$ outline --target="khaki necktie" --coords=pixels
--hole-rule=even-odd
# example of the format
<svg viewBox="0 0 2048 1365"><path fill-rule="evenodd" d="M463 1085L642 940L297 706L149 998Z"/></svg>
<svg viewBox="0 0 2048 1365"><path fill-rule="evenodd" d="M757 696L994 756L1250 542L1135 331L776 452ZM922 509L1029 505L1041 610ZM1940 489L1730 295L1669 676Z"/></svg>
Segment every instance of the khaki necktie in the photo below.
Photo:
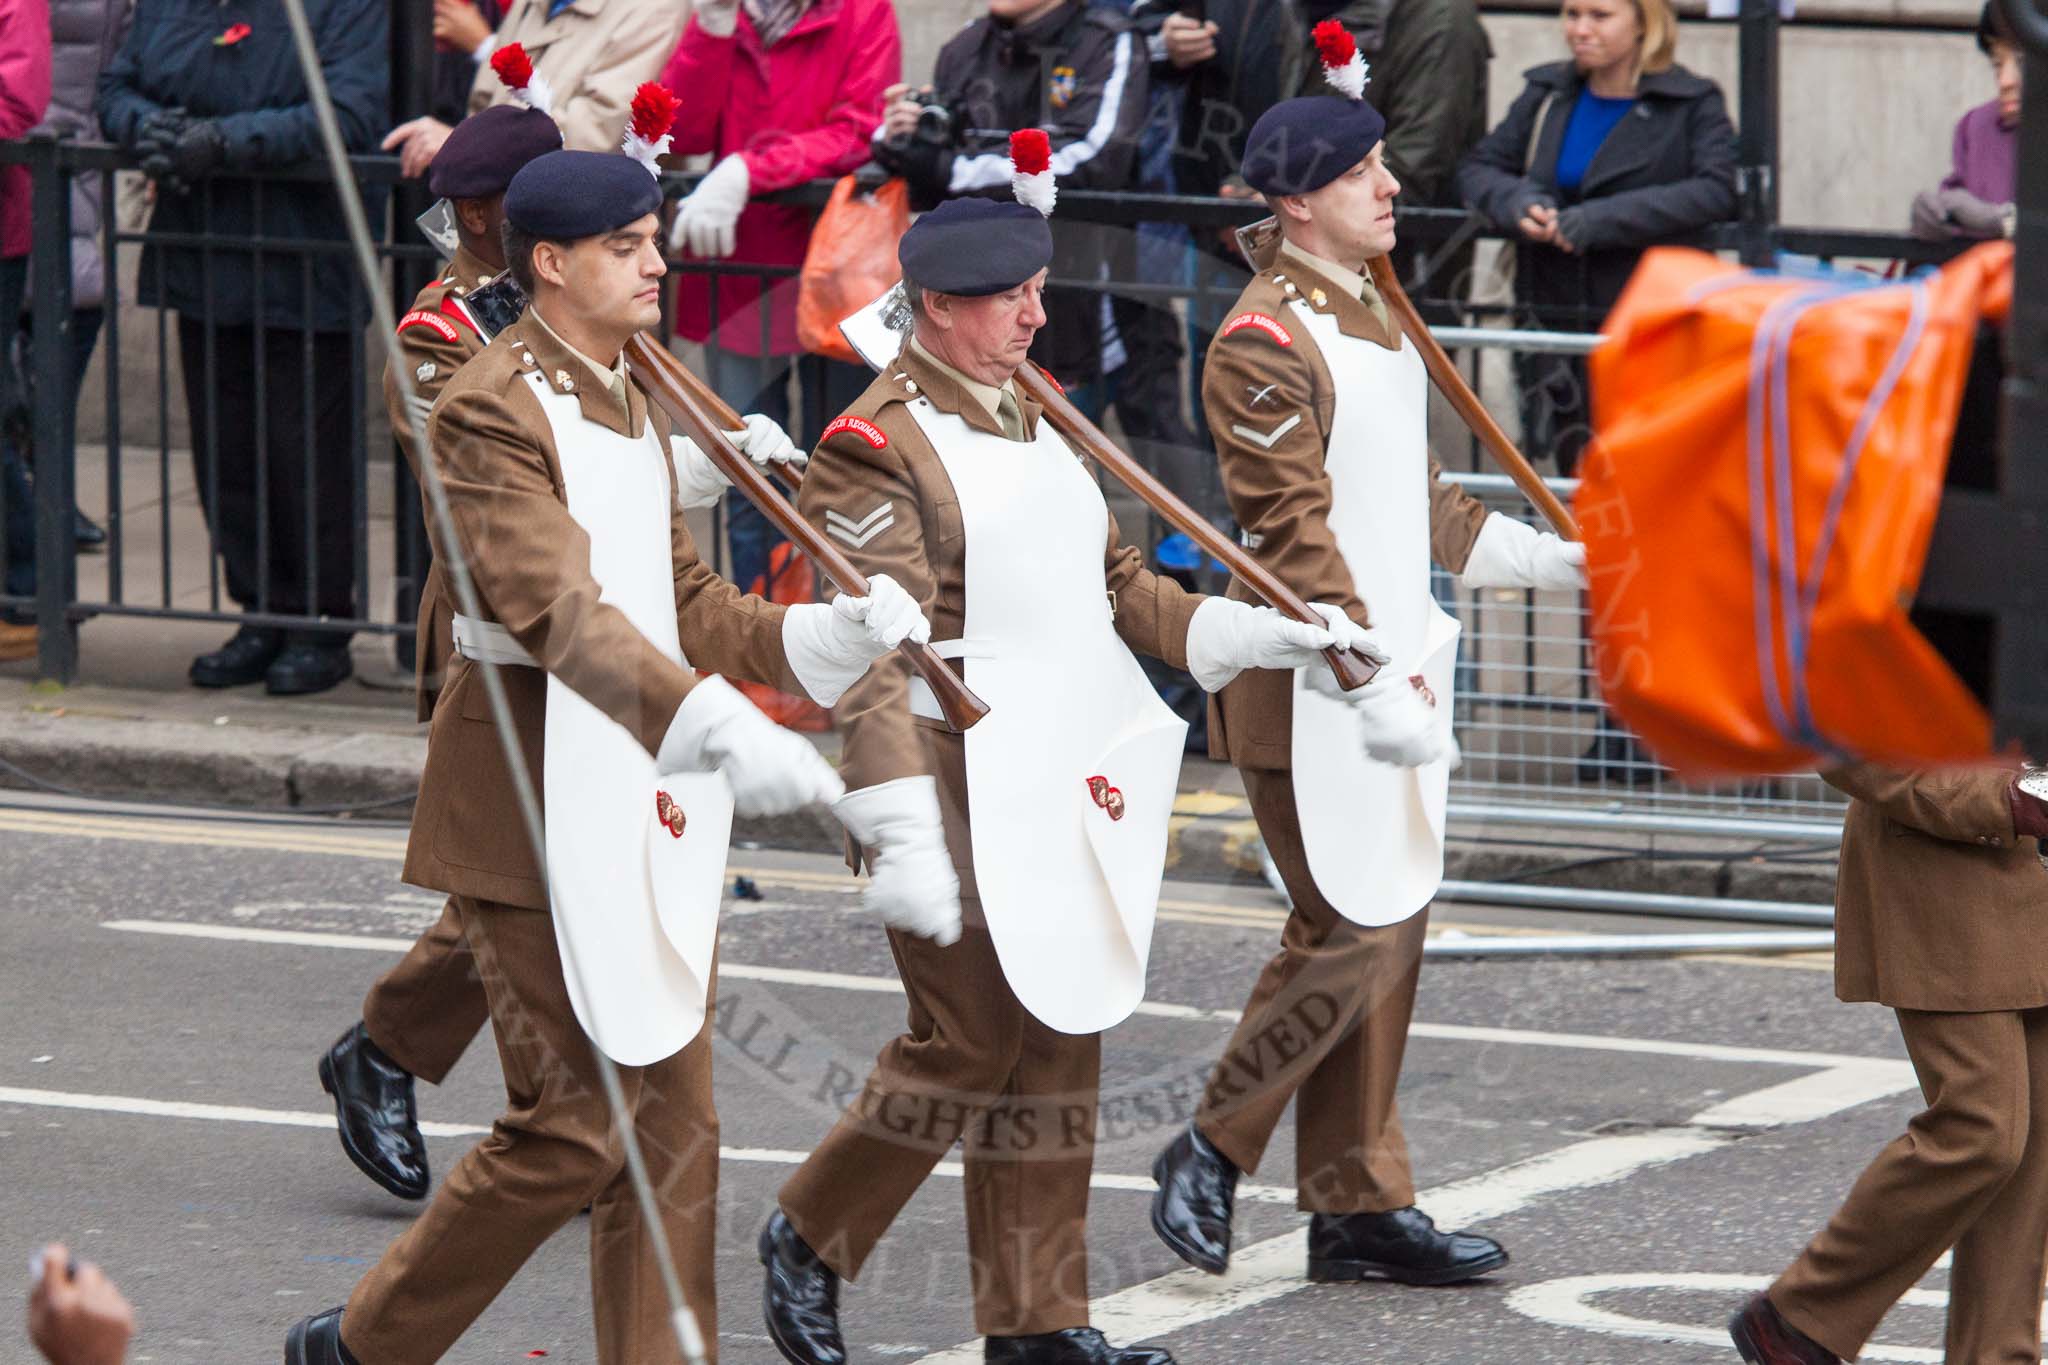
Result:
<svg viewBox="0 0 2048 1365"><path fill-rule="evenodd" d="M1025 437L1025 429L1020 407L1013 391L1006 387L1001 391L997 407L997 416L1006 437L1014 441L1022 441Z"/></svg>

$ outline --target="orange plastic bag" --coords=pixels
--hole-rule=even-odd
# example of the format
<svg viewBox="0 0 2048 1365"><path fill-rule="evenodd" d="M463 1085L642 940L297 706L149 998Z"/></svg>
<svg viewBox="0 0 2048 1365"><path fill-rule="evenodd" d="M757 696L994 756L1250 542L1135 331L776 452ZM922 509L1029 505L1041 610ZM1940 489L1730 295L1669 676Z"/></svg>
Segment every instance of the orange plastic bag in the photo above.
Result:
<svg viewBox="0 0 2048 1365"><path fill-rule="evenodd" d="M799 343L809 352L854 364L865 363L838 331L840 322L869 304L902 277L896 249L909 224L908 189L903 179L891 179L872 192L860 192L850 174L839 179L812 232L799 278L797 329Z"/></svg>
<svg viewBox="0 0 2048 1365"><path fill-rule="evenodd" d="M2010 307L2012 248L1996 242L1973 249L1936 274L1886 284L1861 276L1752 273L1695 250L1663 247L1649 251L1603 328L1609 340L1590 357L1594 429L1574 507L1587 543L1595 662L1605 700L1662 760L1689 777L1787 772L1850 755L1913 766L1972 761L1990 752L1990 721L1962 682L1907 619L1936 516L1962 388L1980 318L2002 321Z"/></svg>
<svg viewBox="0 0 2048 1365"><path fill-rule="evenodd" d="M814 586L816 576L809 558L791 542L781 541L771 549L767 579L757 576L748 590L773 602L791 605L816 601ZM821 732L831 729L830 714L807 697L792 695L768 685L739 679L729 680L768 717L783 727L802 732Z"/></svg>

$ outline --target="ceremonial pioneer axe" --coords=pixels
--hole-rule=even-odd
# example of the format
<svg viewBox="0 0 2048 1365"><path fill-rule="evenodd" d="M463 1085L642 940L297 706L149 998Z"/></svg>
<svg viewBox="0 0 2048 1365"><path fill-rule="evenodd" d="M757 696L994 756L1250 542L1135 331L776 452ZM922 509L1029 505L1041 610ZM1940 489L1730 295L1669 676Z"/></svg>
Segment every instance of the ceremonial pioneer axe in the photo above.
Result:
<svg viewBox="0 0 2048 1365"><path fill-rule="evenodd" d="M624 353L636 382L705 453L727 478L784 536L806 554L841 591L856 597L869 593L866 577L825 537L816 531L726 433L743 429L743 419L654 336L642 331L628 341ZM965 732L990 710L928 645L906 640L898 647L932 690L946 723L954 732ZM453 299L487 342L524 312L527 301L508 271L484 287ZM777 474L798 489L802 481L794 469L783 468Z"/></svg>
<svg viewBox="0 0 2048 1365"><path fill-rule="evenodd" d="M1370 276L1401 330L1415 346L1433 382L1493 458L1563 539L1581 540L1575 518L1501 428L1432 333L1405 291L1387 255L1369 261Z"/></svg>
<svg viewBox="0 0 2048 1365"><path fill-rule="evenodd" d="M1216 528L1113 442L1068 400L1056 382L1029 361L1014 373L1019 388L1042 407L1046 418L1077 452L1090 458L1254 592L1267 605L1296 621L1324 629L1328 623L1283 581ZM903 337L892 314L906 307L900 288L893 287L874 302L841 323L841 333L870 366L879 372L894 360ZM1330 648L1323 652L1341 686L1349 692L1370 683L1380 667L1362 654Z"/></svg>

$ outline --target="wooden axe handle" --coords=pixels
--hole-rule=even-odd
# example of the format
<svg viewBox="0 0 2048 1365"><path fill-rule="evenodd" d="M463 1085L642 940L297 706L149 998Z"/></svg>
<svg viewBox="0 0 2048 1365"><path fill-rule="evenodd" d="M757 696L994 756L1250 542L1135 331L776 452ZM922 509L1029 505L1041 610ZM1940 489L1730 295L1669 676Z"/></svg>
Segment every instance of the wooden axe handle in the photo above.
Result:
<svg viewBox="0 0 2048 1365"><path fill-rule="evenodd" d="M868 594L868 581L828 538L816 531L725 433L740 426L737 416L657 340L643 332L628 342L624 353L638 383L705 452L733 484L842 591L855 597ZM988 708L931 647L906 640L898 647L930 687L947 722L955 732L964 732L988 713Z"/></svg>
<svg viewBox="0 0 2048 1365"><path fill-rule="evenodd" d="M1496 422L1419 315L1386 255L1369 262L1371 278L1398 324L1417 349L1434 383L1497 463L1532 502L1559 535L1568 540L1582 539L1575 518Z"/></svg>
<svg viewBox="0 0 2048 1365"><path fill-rule="evenodd" d="M1088 456L1251 589L1262 601L1294 620L1324 628L1324 619L1278 577L1218 530L1113 442L1067 399L1059 387L1034 364L1027 362L1015 374L1020 388L1043 407L1046 419L1078 450ZM1323 652L1341 686L1348 691L1365 685L1377 674L1378 666L1358 653L1331 648Z"/></svg>

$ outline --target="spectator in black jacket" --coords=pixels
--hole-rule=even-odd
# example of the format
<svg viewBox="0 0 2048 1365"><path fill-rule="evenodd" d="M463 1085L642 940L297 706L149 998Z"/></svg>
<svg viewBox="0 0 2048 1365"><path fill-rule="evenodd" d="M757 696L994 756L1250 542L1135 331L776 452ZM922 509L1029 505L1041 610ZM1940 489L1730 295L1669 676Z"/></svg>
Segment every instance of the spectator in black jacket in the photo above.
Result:
<svg viewBox="0 0 2048 1365"><path fill-rule="evenodd" d="M318 128L282 7L266 0L141 0L129 35L99 81L98 113L107 137L140 154L158 190L151 232L202 235L208 244L146 244L140 268L139 302L175 310L198 486L231 598L247 612L348 619L362 614L355 592L358 487L353 466L362 409L361 333L369 312L349 253L267 246L260 256L238 240L339 242L347 236L335 191L320 183L261 183L248 173L315 160L321 152ZM306 0L309 17L346 144L352 152L372 152L388 119L387 5L380 0ZM215 688L263 680L273 694L329 689L351 674L347 634L250 625L191 665L191 682Z"/></svg>
<svg viewBox="0 0 2048 1365"><path fill-rule="evenodd" d="M1458 188L1465 202L1517 241L1516 294L1525 326L1582 332L1597 327L1621 292L1646 246L1689 234L1734 214L1735 138L1719 87L1673 63L1678 29L1669 0L1564 0L1562 25L1573 59L1529 69L1525 91L1458 169ZM1554 453L1560 472L1570 474L1589 433L1584 362L1578 357L1522 356L1516 362L1526 448Z"/></svg>
<svg viewBox="0 0 2048 1365"><path fill-rule="evenodd" d="M940 50L929 91L951 115L951 136L933 139L916 133L922 108L907 85L891 87L874 154L885 168L908 179L917 208L965 194L1009 196L1008 137L1016 129L1038 127L1050 134L1053 170L1063 190L1130 188L1147 105L1147 53L1122 17L1081 0L989 0L987 15L971 23ZM1104 290L1069 286L1045 291L1047 319L1030 356L1068 387L1092 382L1121 365L1121 342L1103 348L1107 298ZM1051 279L1063 281L1129 278L1129 233L1056 218Z"/></svg>

